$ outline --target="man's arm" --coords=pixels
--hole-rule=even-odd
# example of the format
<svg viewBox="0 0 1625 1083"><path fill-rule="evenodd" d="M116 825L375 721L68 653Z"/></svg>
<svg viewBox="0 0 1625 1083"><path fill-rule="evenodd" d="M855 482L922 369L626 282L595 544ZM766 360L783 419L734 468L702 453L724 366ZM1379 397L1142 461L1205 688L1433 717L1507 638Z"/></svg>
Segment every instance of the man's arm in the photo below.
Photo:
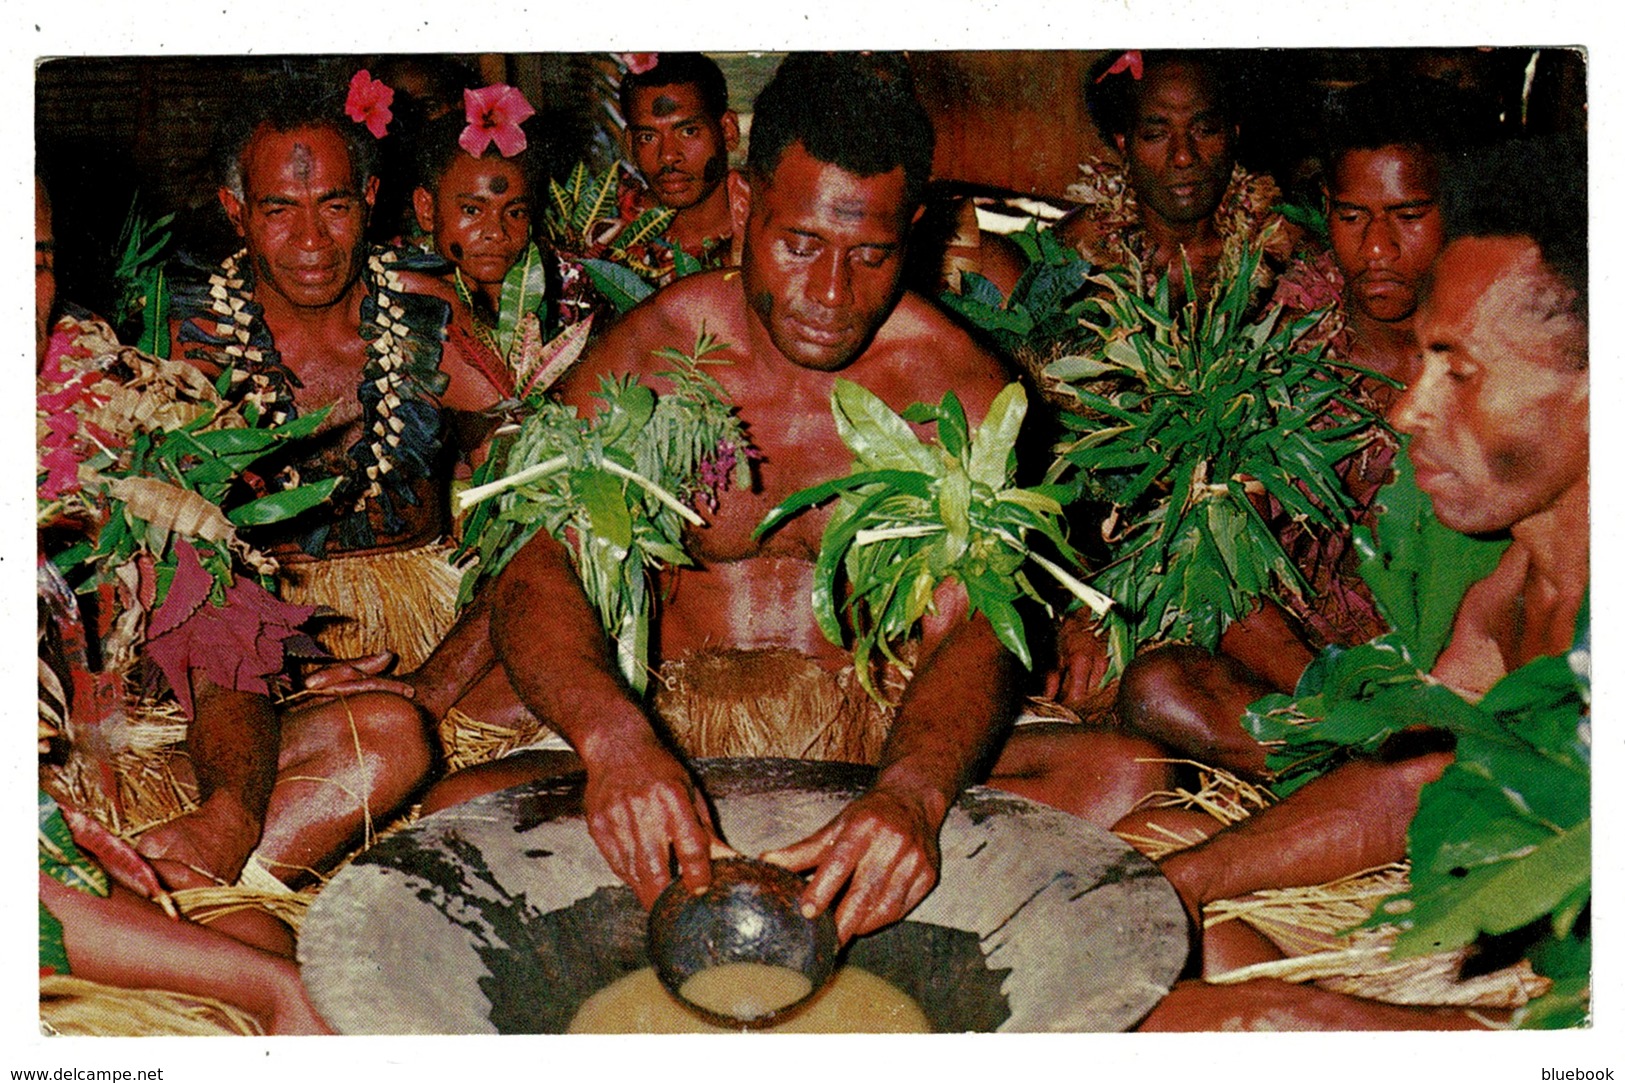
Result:
<svg viewBox="0 0 1625 1083"><path fill-rule="evenodd" d="M1454 757L1449 753L1434 752L1394 762L1359 761L1347 764L1304 786L1281 802L1217 834L1204 843L1169 856L1159 865L1198 922L1202 905L1262 889L1324 883L1404 858L1407 830L1416 812L1422 787L1438 778Z"/></svg>
<svg viewBox="0 0 1625 1083"><path fill-rule="evenodd" d="M687 770L661 742L652 725L620 679L595 613L579 582L563 545L542 531L516 555L492 586L491 641L514 689L525 706L566 738L582 760L588 774L584 801L588 830L614 872L631 886L646 908L671 880L671 858L675 853L682 877L692 891L708 885L712 853L730 853L717 838L704 801Z"/></svg>
<svg viewBox="0 0 1625 1083"><path fill-rule="evenodd" d="M194 717L188 728L187 749L197 779L200 807L143 834L136 844L171 888L209 885L213 880L234 881L259 840L276 775L280 748L280 725L275 709L266 696L220 688L193 671Z"/></svg>
<svg viewBox="0 0 1625 1083"><path fill-rule="evenodd" d="M564 545L540 531L488 587L490 643L524 707L564 736L582 759L588 775L584 802L589 831L614 872L629 884L647 908L670 880L673 853L682 877L692 890L709 884L711 855L731 853L717 838L706 803L688 771L660 739L653 725L622 680L596 612L585 593ZM673 326L660 306L648 302L625 315L560 383L560 398L588 417L594 412L600 375L613 372L642 375L653 347L683 341L683 329Z"/></svg>

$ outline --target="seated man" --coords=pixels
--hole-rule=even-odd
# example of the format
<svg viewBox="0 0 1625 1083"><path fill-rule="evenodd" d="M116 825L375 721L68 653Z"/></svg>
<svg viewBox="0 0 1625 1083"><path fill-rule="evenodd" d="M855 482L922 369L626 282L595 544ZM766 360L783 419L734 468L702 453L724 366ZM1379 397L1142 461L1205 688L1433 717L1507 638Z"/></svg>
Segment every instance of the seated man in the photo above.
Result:
<svg viewBox="0 0 1625 1083"><path fill-rule="evenodd" d="M331 501L253 539L281 562L287 602L330 605L359 633L330 642L329 648L349 655L389 647L409 666L424 658L451 621L458 574L444 562L451 450L478 439L474 413L500 398L485 378L442 349L447 321L469 319L449 287L430 275L401 268L395 253L367 248L362 235L377 190L371 137L342 115L332 97L287 85L244 119L229 147L219 201L246 247L217 266L175 278L172 356L189 360L211 377L230 370L233 397L249 399L275 419L329 408L318 434L256 464L249 483L262 493L338 475ZM432 756L420 718L396 696L299 706L279 716L266 697L220 687L197 674L188 698L196 705L188 742L203 804L196 812L145 834L140 848L183 880L235 877L255 846L273 873L294 881L343 853L365 822L397 806L426 775Z"/></svg>
<svg viewBox="0 0 1625 1083"><path fill-rule="evenodd" d="M174 277L172 356L192 361L212 378L230 367L235 398L247 397L276 418L329 408L321 430L255 475L265 491L336 476L341 479L329 504L255 540L284 566L284 598L297 603L328 605L346 618L324 632L324 646L344 657L391 649L408 669L427 656L453 618L458 575L445 562L452 455L473 452L485 433L478 412L502 399L497 389L456 351L442 351L449 322L471 336L470 315L449 286L426 271L442 264L367 246L362 238L377 190L374 140L321 87L280 86L232 130L218 199L245 248L215 267L192 265Z"/></svg>
<svg viewBox="0 0 1625 1083"><path fill-rule="evenodd" d="M1270 210L1281 194L1268 176L1251 174L1235 165L1234 147L1239 133L1233 85L1218 54L1207 52L1134 52L1098 63L1086 88L1086 105L1101 135L1122 154L1122 168L1098 161L1085 168L1084 176L1067 193L1085 204L1055 226L1059 236L1097 266L1120 266L1137 256L1149 280L1169 274L1176 292L1182 288L1182 252L1200 288L1212 283L1225 262L1233 266L1244 246L1264 238L1269 256L1285 258L1295 243L1282 218Z"/></svg>
<svg viewBox="0 0 1625 1083"><path fill-rule="evenodd" d="M1409 380L1416 358L1415 315L1424 280L1442 245L1444 228L1438 205L1439 169L1464 127L1443 88L1417 83L1363 85L1346 93L1333 108L1323 151L1329 231L1339 290L1332 320L1343 328L1332 340L1333 356L1395 381ZM1388 631L1358 571L1359 558L1349 533L1289 522L1280 515L1282 545L1309 584L1311 595L1289 602L1291 625L1271 605L1232 628L1218 656L1190 647L1172 647L1142 655L1124 678L1119 704L1124 723L1204 762L1253 775L1263 768L1262 750L1238 728L1215 734L1206 719L1239 717L1246 704L1269 691L1290 691L1314 650L1327 644L1356 645ZM1356 524L1375 530L1376 492L1391 479L1395 443L1385 431L1374 427L1366 446L1338 466L1353 501L1352 516ZM1305 289L1306 280L1325 272L1300 263L1280 278L1276 298L1300 309L1320 292ZM1377 377L1354 376L1352 397L1379 414L1392 405L1400 391Z"/></svg>
<svg viewBox="0 0 1625 1083"><path fill-rule="evenodd" d="M302 703L280 712L256 686L255 666L231 663L167 668L186 716L189 760L174 760L180 780L195 786L196 807L141 834L135 844L170 890L235 881L248 865L291 882L327 866L360 839L368 811L380 817L403 801L429 770L430 756L415 710L400 697L376 693L323 704ZM67 891L57 916L69 929L68 951L76 971L95 977L112 952L138 968L140 951L130 944L171 941L195 951L231 937L290 956L293 942L287 929L255 912L222 915L213 929L165 934L169 919L128 892L90 902ZM41 397L59 392L64 383L104 372L122 354L110 327L93 317L64 317L50 334L57 308L51 207L44 186L36 181L37 316ZM56 577L65 605L55 611L58 620L75 625L79 678L59 677L73 692L63 711L92 749L102 714L122 710L122 684L116 679L117 665L103 657L104 672L91 672L85 648L86 631L69 585ZM238 605L257 616L260 657L281 656L282 642L309 610L282 605L246 574L235 581L222 608L203 602L194 614L206 621ZM98 527L76 513L41 531L41 554L53 556ZM298 990L297 973L280 962L264 965L285 989ZM260 956L233 943L225 951L245 974ZM150 975L180 981L188 967L152 965ZM117 923L122 933L91 928L98 913ZM78 488L78 471L70 468L67 480L47 478L46 483ZM143 389L146 405L162 402L152 382ZM100 428L96 450L119 440ZM60 888L42 876L42 898ZM179 527L170 545L181 548L183 532ZM108 637L98 645L117 656ZM111 627L115 614L105 611L100 616ZM68 417L59 401L55 420ZM42 593L42 613L52 610ZM197 989L158 982L165 988Z"/></svg>
<svg viewBox="0 0 1625 1083"><path fill-rule="evenodd" d="M1417 313L1416 332L1422 351L1420 372L1390 414L1395 427L1408 435L1418 483L1444 525L1471 535L1509 532L1512 541L1493 572L1467 592L1432 676L1474 701L1509 672L1540 656L1564 653L1572 645L1589 578L1589 416L1586 215L1583 165L1557 148L1514 147L1469 163L1456 201L1447 187L1445 213L1448 241L1434 268L1432 290ZM1450 752L1433 752L1393 762L1354 762L1318 778L1282 802L1161 863L1193 914L1210 902L1265 888L1322 883L1401 859L1420 790L1451 762ZM1175 993L1153 1017L1155 1024L1216 1028L1256 1000L1283 1011L1279 991L1242 988L1228 1001L1216 992ZM1255 957L1260 945L1229 936L1206 947L1207 967L1222 970ZM1218 1015L1180 1016L1184 1009L1218 999ZM1560 199L1529 200L1535 186L1557 189Z"/></svg>
<svg viewBox="0 0 1625 1083"><path fill-rule="evenodd" d="M649 380L666 365L652 351L692 343L702 327L728 346L710 372L727 389L761 454L756 488L724 492L708 527L688 534L687 547L700 566L665 575L655 639L668 662L724 650L752 657L797 655L830 675L851 667L852 654L825 641L812 615L814 563L828 509L802 514L760 540L751 535L768 510L797 490L843 473L849 458L830 413L830 394L837 376L863 384L897 410L954 388L974 422L1009 379L1000 366L926 300L899 289L907 235L931 163L932 131L894 58L800 55L787 60L758 99L748 174L733 178L743 266L682 279L630 313L597 344L562 391L566 400L586 409L602 374L627 373ZM662 740L659 722L628 694L563 547L544 532L522 550L475 603L438 653L412 677L419 703L437 718L455 703L479 700L495 713L521 706L565 738L573 752L534 752L497 761L450 778L427 808L531 779L546 770L585 765L588 826L610 864L647 906L670 879L673 851L686 883L705 884L717 836L691 776ZM981 615L969 619L963 590L948 584L925 622L910 684L881 738L877 782L824 830L774 856L798 869L818 867L805 899L820 910L846 890L835 917L846 938L901 919L936 883L938 829L961 788L992 770L991 781L1109 822L1166 779L1164 766L1131 762L1157 753L1150 743L1071 727L1067 733L1014 734L1000 757L999 745L1015 713L1018 665Z"/></svg>
<svg viewBox="0 0 1625 1083"><path fill-rule="evenodd" d="M627 71L620 82L619 104L626 127L627 152L648 187L632 197L622 213L629 220L652 207L665 207L677 212L665 232L665 243L677 246L707 268L737 265L739 256L730 195L728 155L738 147L740 134L737 116L728 106L727 81L714 61L700 53L659 53L652 68ZM651 245L648 252L663 284L672 280L674 256L670 248Z"/></svg>

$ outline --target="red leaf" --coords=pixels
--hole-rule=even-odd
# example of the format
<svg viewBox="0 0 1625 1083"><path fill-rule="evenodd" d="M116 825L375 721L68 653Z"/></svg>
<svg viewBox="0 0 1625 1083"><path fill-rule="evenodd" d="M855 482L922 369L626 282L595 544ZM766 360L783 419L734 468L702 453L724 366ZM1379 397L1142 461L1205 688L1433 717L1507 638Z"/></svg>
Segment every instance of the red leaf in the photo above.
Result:
<svg viewBox="0 0 1625 1083"><path fill-rule="evenodd" d="M220 687L267 695L270 681L284 668L285 640L301 635L297 627L311 616L315 607L293 605L277 599L249 577L239 577L225 589L225 604L219 607L206 602L212 579L202 568L194 549L183 540L177 540L177 571L167 599L152 621L159 631L148 630L147 653L150 660L160 667L189 718L193 714L190 674L195 670ZM174 616L164 620L178 589L183 591Z"/></svg>

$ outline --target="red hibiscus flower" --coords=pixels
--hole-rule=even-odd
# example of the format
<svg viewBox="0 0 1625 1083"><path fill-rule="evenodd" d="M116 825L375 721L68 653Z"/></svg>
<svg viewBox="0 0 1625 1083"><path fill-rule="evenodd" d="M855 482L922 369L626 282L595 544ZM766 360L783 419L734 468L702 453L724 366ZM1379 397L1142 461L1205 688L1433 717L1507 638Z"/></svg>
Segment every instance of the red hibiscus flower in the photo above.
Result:
<svg viewBox="0 0 1625 1083"><path fill-rule="evenodd" d="M478 158L493 141L503 157L512 157L525 149L527 141L520 124L536 112L519 90L508 85L498 84L465 91L465 110L468 123L459 138L459 144L470 156Z"/></svg>
<svg viewBox="0 0 1625 1083"><path fill-rule="evenodd" d="M350 83L345 109L350 119L364 124L375 138L382 138L393 118L391 107L394 95L393 89L381 81L372 78L367 70L363 69L355 73Z"/></svg>

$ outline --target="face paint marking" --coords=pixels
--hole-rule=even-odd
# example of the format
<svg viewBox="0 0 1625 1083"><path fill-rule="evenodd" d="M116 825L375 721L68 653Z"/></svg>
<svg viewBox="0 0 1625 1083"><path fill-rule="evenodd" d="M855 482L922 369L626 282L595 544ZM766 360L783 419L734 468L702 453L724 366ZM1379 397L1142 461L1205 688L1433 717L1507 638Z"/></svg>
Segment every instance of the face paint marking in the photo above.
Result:
<svg viewBox="0 0 1625 1083"><path fill-rule="evenodd" d="M462 260L465 255L465 251L462 245L456 242L451 242L449 246L449 252L454 260Z"/></svg>
<svg viewBox="0 0 1625 1083"><path fill-rule="evenodd" d="M312 155L309 147L302 143L295 143L291 153L291 157L294 164L295 175L300 181L308 183L313 173L313 166Z"/></svg>
<svg viewBox="0 0 1625 1083"><path fill-rule="evenodd" d="M490 178L489 185L491 191L496 194L505 194L510 186L508 180L505 176L497 175Z"/></svg>
<svg viewBox="0 0 1625 1083"><path fill-rule="evenodd" d="M658 95L652 105L652 111L656 117L662 117L670 115L678 110L680 106L677 100L667 95Z"/></svg>

